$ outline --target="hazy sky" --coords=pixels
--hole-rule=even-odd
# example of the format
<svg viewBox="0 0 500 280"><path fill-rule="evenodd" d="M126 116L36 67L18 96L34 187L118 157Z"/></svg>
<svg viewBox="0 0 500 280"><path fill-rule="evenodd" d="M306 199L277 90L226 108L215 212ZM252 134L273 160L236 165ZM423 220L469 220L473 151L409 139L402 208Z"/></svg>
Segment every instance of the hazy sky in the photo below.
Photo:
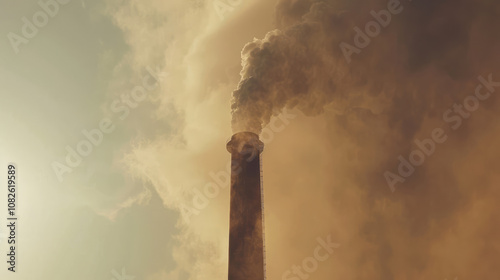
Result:
<svg viewBox="0 0 500 280"><path fill-rule="evenodd" d="M58 0L40 0L51 5L46 13L37 1L0 1L0 97L0 153L1 171L10 161L18 165L18 273L8 272L6 263L0 266L1 279L80 280L116 279L129 274L137 280L202 280L227 278L229 205L228 154L224 146L235 129L262 130L267 270L267 279L306 280L293 266L299 266L309 279L374 279L378 280L449 279L497 279L500 271L496 264L500 257L498 199L499 135L499 100L486 80L498 81L500 6L494 1L418 1L276 0L207 1L203 0ZM416 142L431 138L443 139L410 176L402 176L397 167L420 145ZM391 22L363 46L356 43L357 28L375 20L370 11L391 10ZM303 268L320 244L325 239L340 245L309 272ZM454 104L472 103L479 84L481 94L491 93L469 114L459 114ZM0 188L1 225L6 222L6 187ZM0 254L6 255L5 226L0 227ZM387 171L402 179L392 186L386 181Z"/></svg>

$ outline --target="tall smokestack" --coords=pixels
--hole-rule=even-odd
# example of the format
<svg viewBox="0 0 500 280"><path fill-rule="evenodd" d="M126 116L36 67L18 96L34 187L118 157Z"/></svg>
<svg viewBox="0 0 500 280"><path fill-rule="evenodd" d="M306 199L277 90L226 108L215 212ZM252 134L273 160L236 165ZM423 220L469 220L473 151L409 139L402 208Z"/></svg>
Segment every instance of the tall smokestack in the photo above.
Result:
<svg viewBox="0 0 500 280"><path fill-rule="evenodd" d="M257 134L250 132L241 132L233 135L227 145L227 149L231 154L232 159L231 176L230 224L229 245L229 267L228 280L265 280L265 261L263 227L263 217L262 190L260 168L260 154L263 150L263 144L259 139Z"/></svg>

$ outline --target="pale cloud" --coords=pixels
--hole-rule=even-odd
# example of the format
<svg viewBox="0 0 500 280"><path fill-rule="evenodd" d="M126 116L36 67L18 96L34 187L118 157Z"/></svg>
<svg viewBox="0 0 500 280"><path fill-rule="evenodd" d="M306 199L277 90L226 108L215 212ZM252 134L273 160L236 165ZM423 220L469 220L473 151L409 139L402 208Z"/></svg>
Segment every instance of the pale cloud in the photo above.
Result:
<svg viewBox="0 0 500 280"><path fill-rule="evenodd" d="M111 87L118 90L133 73L140 73L146 66L157 65L160 71L170 74L161 83L161 91L151 99L157 105L148 113L147 126L154 127L167 122L173 129L145 138L134 140L123 157L117 160L130 176L151 186L161 197L165 207L178 211L180 219L176 222L181 234L174 236L175 244L172 254L177 267L169 271L151 272L151 279L219 279L227 276L228 212L228 187L206 208L197 215L192 215L188 220L183 218L185 207L193 206L193 188L201 189L210 179L209 172L226 169L229 154L225 149L225 142L231 136L229 101L236 82L233 75L228 75L227 69L231 68L238 72L241 48L244 42L271 28L271 17L255 24L254 18L265 9L270 16L274 3L263 2L239 5L222 23L210 1L109 1L108 10L115 23L124 33L130 51L115 69L115 78ZM148 196L143 194L127 199L125 204L116 208L127 207L134 201L139 202Z"/></svg>

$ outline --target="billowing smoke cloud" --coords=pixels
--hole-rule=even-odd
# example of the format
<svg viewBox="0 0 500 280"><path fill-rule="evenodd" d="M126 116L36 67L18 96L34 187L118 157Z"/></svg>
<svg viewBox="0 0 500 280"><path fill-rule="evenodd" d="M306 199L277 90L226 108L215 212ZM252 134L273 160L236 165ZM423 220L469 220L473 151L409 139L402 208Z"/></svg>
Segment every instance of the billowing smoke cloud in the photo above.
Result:
<svg viewBox="0 0 500 280"><path fill-rule="evenodd" d="M498 149L488 145L499 136L498 130L500 81L500 38L497 33L500 27L500 2L487 0L474 1L428 0L398 1L280 0L276 10L277 29L245 46L242 52L241 81L233 94L232 113L233 132L252 131L257 133L285 108L298 109L308 116L323 115L328 122L328 133L336 162L335 178L326 179L330 187L332 210L347 213L342 230L332 224L331 231L347 233L348 240L336 240L348 246L349 253L336 261L341 265L322 275L334 275L348 279L441 279L458 276L462 279L494 279L500 275L500 269L491 261L500 259L500 244L494 236L500 234L499 227L488 222L499 218L498 209L492 197L498 195L498 179L493 170L500 166ZM358 194L351 206L341 203L341 198L349 198L352 193ZM442 141L425 145L432 138Z"/></svg>
<svg viewBox="0 0 500 280"><path fill-rule="evenodd" d="M450 100L461 96L460 91L452 91L448 84L465 84L472 81L480 74L491 73L493 57L499 57L494 50L498 40L493 31L498 25L498 4L492 1L395 1L390 0L370 1L283 1L278 2L276 16L279 29L269 32L263 40L256 39L245 46L242 52L242 66L240 86L234 91L232 108L234 132L248 130L258 132L269 122L271 116L277 115L285 108L297 108L309 115L321 114L325 106L330 105L341 112L358 107L366 108L373 112L399 115L411 104L416 115L422 115L432 109L443 109L438 104L449 104ZM444 86L446 91L435 91L436 86ZM404 127L409 120L403 119L399 121ZM376 22L376 27L369 22Z"/></svg>

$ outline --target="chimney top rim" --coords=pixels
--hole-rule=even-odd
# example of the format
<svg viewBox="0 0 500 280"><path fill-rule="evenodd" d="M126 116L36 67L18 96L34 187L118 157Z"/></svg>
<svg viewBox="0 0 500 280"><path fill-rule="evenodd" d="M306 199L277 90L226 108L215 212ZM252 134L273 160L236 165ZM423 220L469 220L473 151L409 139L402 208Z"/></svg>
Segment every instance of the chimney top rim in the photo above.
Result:
<svg viewBox="0 0 500 280"><path fill-rule="evenodd" d="M263 151L264 143L259 140L259 136L256 133L248 131L242 131L244 132L239 132L232 135L231 139L227 142L226 146L227 150L231 153L241 153L245 146L252 146L257 149L258 149L259 153Z"/></svg>

